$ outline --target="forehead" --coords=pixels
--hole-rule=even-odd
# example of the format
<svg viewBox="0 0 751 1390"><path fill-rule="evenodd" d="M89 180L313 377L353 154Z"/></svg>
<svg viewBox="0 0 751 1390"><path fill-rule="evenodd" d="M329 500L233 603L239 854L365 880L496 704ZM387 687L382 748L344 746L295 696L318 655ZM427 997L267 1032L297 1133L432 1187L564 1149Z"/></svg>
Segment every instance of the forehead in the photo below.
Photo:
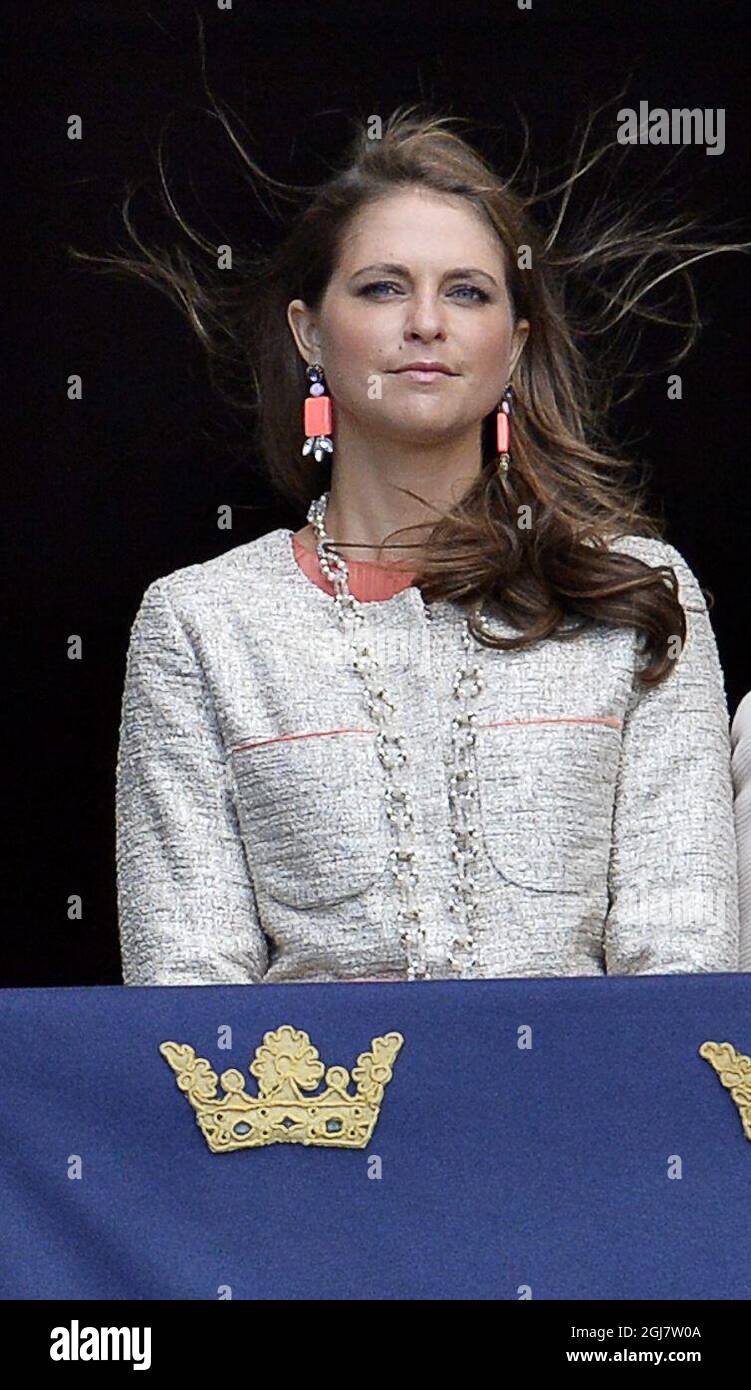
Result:
<svg viewBox="0 0 751 1390"><path fill-rule="evenodd" d="M386 194L361 208L350 222L340 244L339 269L341 273L353 273L357 266L372 261L399 261L429 268L471 264L495 274L503 274L505 266L503 246L496 232L482 211L468 200L457 195L445 195L431 190L405 189Z"/></svg>

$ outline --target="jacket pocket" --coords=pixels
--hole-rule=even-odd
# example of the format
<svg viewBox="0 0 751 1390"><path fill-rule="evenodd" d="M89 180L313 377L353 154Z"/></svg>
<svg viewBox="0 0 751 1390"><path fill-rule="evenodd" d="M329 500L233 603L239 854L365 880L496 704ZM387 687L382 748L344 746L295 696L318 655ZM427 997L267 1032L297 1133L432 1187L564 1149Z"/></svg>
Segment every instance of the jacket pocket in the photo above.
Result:
<svg viewBox="0 0 751 1390"><path fill-rule="evenodd" d="M606 883L610 855L614 800L621 745L621 720L581 719L572 717L570 721L552 718L477 726L476 757L481 825L487 851L496 870L513 883L542 892L578 893Z"/></svg>
<svg viewBox="0 0 751 1390"><path fill-rule="evenodd" d="M315 733L240 744L231 750L230 757L235 784L238 816L254 877L278 901L298 907L322 907L365 892L385 871L392 840L384 800L384 772L377 754L375 730L322 730Z"/></svg>

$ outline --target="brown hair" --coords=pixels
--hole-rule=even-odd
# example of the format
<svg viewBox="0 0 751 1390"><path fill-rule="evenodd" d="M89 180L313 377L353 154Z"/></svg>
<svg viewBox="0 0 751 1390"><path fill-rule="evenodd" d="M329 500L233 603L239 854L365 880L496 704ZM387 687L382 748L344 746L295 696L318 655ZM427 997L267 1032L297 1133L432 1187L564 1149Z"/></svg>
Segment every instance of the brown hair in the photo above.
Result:
<svg viewBox="0 0 751 1390"><path fill-rule="evenodd" d="M482 472L458 503L431 523L417 580L428 600L442 598L467 605L476 639L501 649L521 648L557 632L565 617L579 615L574 632L593 622L634 627L644 635L647 658L638 676L645 686L659 683L674 666L671 638L686 642L686 623L672 566L653 567L608 546L625 533L661 538L662 525L646 511L642 483L626 477L635 467L610 440L605 428L616 381L633 383L617 399L629 399L643 373L628 373L644 321L676 324L644 299L656 284L679 275L688 291L692 313L684 344L668 365L681 361L695 341L698 323L689 263L724 250L745 250L749 243L714 245L682 238L691 221L645 224L638 209L587 215L563 238L561 229L575 182L617 142L604 145L580 168L593 116L586 123L572 173L545 194L522 189L518 168L507 181L454 129L461 118L428 113L415 106L396 109L374 139L365 123L359 128L339 170L313 189L270 180L247 154L212 97L212 102L251 176L261 179L274 196L304 200L275 249L265 254L233 251L233 271L217 269L217 247L184 221L167 190L159 147L159 167L166 204L193 245L173 253L142 244L129 217L130 192L121 209L127 230L143 256L73 256L140 276L166 293L182 309L207 351L212 382L234 405L255 411L261 454L273 491L305 514L310 500L330 486L330 463L301 458L301 404L307 392L305 369L286 320L289 300L302 298L315 312L336 264L341 239L355 213L383 195L411 185L465 198L487 217L504 247L513 317L529 319L530 334L514 372L512 463L505 482L497 476L491 416L484 422ZM480 631L473 609L486 597L496 600L521 635L506 638ZM561 205L546 234L533 214L536 204L561 194ZM529 268L519 268L519 249L529 247Z"/></svg>

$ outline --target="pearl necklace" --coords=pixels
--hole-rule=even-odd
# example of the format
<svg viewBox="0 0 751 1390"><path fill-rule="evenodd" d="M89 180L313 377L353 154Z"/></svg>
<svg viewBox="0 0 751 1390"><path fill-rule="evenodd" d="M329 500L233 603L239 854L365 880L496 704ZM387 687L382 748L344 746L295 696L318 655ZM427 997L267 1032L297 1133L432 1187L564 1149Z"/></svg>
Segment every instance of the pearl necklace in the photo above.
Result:
<svg viewBox="0 0 751 1390"><path fill-rule="evenodd" d="M334 585L336 614L344 627L348 616L353 620L352 654L354 667L364 680L368 710L377 727L376 747L386 779L386 811L397 841L389 856L389 865L397 885L399 899L398 918L400 939L407 955L408 979L431 979L426 949L426 929L418 896L420 879L412 806L408 788L402 783L399 770L407 766L409 759L403 734L395 728L395 707L379 680L380 664L363 637L364 607L349 591L347 562L335 550L325 530L324 521L330 493L326 492L311 503L307 515L318 537L317 552L321 572ZM476 739L474 725L477 715L467 707L485 686L480 666L471 664L471 634L466 621L462 636L464 659L453 680L453 696L462 708L452 719L452 769L449 781L449 799L456 875L452 880L449 913L464 925L444 958L453 975L471 974L477 964L474 949L473 921L479 902L473 872L478 853L477 786L473 752Z"/></svg>

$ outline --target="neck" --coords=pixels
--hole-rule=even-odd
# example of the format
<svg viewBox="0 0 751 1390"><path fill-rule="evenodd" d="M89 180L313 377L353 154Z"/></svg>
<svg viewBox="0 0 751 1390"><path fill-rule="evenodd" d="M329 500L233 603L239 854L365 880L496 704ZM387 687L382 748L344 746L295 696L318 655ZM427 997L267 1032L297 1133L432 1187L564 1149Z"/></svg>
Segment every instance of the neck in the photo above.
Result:
<svg viewBox="0 0 751 1390"><path fill-rule="evenodd" d="M474 426L470 435L418 445L398 440L365 438L350 428L346 416L337 419L337 436L330 493L324 524L327 536L346 560L362 560L416 571L422 559L425 542L441 514L455 505L477 479L481 465L480 426ZM311 524L298 533L304 545L314 551L318 540Z"/></svg>

